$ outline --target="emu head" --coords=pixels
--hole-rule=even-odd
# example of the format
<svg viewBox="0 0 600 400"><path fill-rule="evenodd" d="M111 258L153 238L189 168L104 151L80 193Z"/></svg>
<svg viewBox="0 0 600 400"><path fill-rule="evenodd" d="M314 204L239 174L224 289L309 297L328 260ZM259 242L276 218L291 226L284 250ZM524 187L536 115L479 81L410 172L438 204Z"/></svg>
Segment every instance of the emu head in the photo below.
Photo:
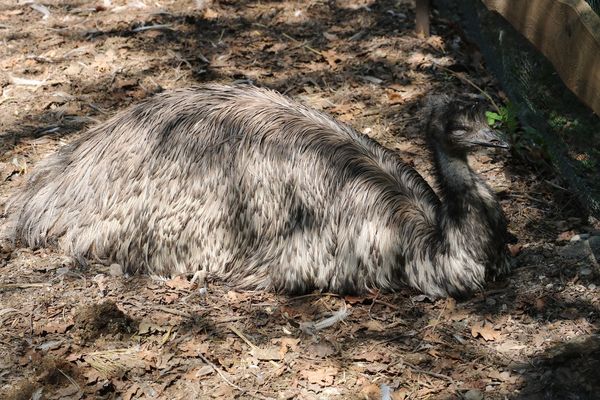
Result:
<svg viewBox="0 0 600 400"><path fill-rule="evenodd" d="M496 147L505 149L509 147L496 130L492 129L487 122L483 108L480 104L468 104L459 100L454 100L446 96L431 96L426 103L429 113L429 119L427 125L427 139L444 147L446 151L456 153L465 153L477 147Z"/></svg>

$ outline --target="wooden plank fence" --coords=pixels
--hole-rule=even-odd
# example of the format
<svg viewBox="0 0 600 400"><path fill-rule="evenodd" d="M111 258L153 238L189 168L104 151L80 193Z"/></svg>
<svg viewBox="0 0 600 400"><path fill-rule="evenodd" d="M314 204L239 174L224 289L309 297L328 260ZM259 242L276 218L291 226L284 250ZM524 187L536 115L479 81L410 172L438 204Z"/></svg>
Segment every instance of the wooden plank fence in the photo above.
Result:
<svg viewBox="0 0 600 400"><path fill-rule="evenodd" d="M565 84L581 101L592 109L596 114L600 116L600 18L584 0L482 0L488 9L499 13L516 29L525 37L550 61Z"/></svg>

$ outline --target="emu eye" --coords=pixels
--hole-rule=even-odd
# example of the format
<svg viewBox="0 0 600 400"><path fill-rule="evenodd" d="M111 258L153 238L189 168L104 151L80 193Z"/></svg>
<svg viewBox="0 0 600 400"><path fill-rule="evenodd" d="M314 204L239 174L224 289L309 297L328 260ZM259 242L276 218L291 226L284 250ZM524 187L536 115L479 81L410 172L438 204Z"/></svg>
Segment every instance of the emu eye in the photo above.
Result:
<svg viewBox="0 0 600 400"><path fill-rule="evenodd" d="M467 131L467 128L463 126L453 126L451 130L452 135L457 136L462 136L466 135Z"/></svg>

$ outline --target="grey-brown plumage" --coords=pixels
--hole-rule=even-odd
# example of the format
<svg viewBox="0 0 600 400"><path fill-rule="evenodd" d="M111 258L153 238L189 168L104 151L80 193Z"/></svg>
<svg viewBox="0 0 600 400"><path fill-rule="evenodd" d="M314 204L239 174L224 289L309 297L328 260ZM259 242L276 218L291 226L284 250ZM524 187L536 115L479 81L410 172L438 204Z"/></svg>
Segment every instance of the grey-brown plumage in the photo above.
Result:
<svg viewBox="0 0 600 400"><path fill-rule="evenodd" d="M52 244L74 256L121 264L130 272L146 272L162 276L206 270L211 275L239 287L301 292L313 289L358 293L373 289L396 290L405 282L431 296L462 295L480 288L488 276L508 269L504 249L505 225L502 212L489 187L467 166L466 148L490 133L471 119L466 120L446 99L433 102L428 134L434 156L442 200L415 170L403 163L395 153L324 114L303 106L275 92L258 88L211 85L160 94L115 116L41 163L13 204L12 238L34 247Z"/></svg>

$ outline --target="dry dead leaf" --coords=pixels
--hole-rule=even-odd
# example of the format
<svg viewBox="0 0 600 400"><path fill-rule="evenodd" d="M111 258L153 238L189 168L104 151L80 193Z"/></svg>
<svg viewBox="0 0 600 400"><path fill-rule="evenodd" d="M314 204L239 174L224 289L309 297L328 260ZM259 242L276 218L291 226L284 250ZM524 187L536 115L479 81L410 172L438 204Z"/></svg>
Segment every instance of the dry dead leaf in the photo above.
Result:
<svg viewBox="0 0 600 400"><path fill-rule="evenodd" d="M226 296L229 303L236 303L236 304L247 300L251 295L247 293L241 293L233 291L228 291Z"/></svg>
<svg viewBox="0 0 600 400"><path fill-rule="evenodd" d="M414 365L418 365L431 361L431 356L422 352L416 352L412 353L407 353L402 356L402 358L404 361ZM433 349L429 350L433 352Z"/></svg>
<svg viewBox="0 0 600 400"><path fill-rule="evenodd" d="M214 10L210 8L206 8L203 14L203 17L208 20L212 20L218 18L218 13Z"/></svg>
<svg viewBox="0 0 600 400"><path fill-rule="evenodd" d="M520 253L522 249L522 245L520 244L509 244L508 246L509 254L513 257L515 257Z"/></svg>
<svg viewBox="0 0 600 400"><path fill-rule="evenodd" d="M75 76L80 75L82 71L84 68L84 66L77 64L73 63L63 71L63 74L67 76Z"/></svg>
<svg viewBox="0 0 600 400"><path fill-rule="evenodd" d="M343 297L346 303L354 305L357 304L361 304L365 302L366 298L362 296L354 296L348 295ZM338 113L344 113L348 112L351 108L352 104L338 104L330 110L331 112Z"/></svg>
<svg viewBox="0 0 600 400"><path fill-rule="evenodd" d="M188 357L196 357L200 354L207 354L209 347L209 342L204 340L200 340L196 338L189 340L182 343L178 346L178 350L180 351L180 355Z"/></svg>
<svg viewBox="0 0 600 400"><path fill-rule="evenodd" d="M173 278L166 281L165 284L168 287L172 289L185 290L191 290L193 286L194 285L185 278L186 277L181 276L177 276Z"/></svg>
<svg viewBox="0 0 600 400"><path fill-rule="evenodd" d="M102 274L98 274L92 279L98 286L99 291L102 296L104 296L107 290L108 278L106 275Z"/></svg>
<svg viewBox="0 0 600 400"><path fill-rule="evenodd" d="M163 296L163 299L162 299L165 304L173 304L175 301L179 299L179 294L177 293L168 293Z"/></svg>
<svg viewBox="0 0 600 400"><path fill-rule="evenodd" d="M312 370L301 370L300 375L311 383L323 386L325 385L327 386L333 384L334 378L338 373L338 369L334 367L325 367L320 369Z"/></svg>
<svg viewBox="0 0 600 400"><path fill-rule="evenodd" d="M204 366L191 369L191 370L184 374L183 378L190 381L194 382L198 382L202 380L202 378L213 373L214 373L214 368L209 365L204 365Z"/></svg>
<svg viewBox="0 0 600 400"><path fill-rule="evenodd" d="M493 370L488 372L488 377L497 381L503 382L510 381L511 379L511 375L509 371L506 371L500 372L496 370Z"/></svg>
<svg viewBox="0 0 600 400"><path fill-rule="evenodd" d="M543 297L541 298L537 298L535 301L534 308L537 310L535 311L541 312L545 309L546 305L546 302L544 298Z"/></svg>
<svg viewBox="0 0 600 400"><path fill-rule="evenodd" d="M105 376L95 369L93 368L84 368L83 371L83 375L87 380L86 384L92 384L96 382L102 381L106 379Z"/></svg>
<svg viewBox="0 0 600 400"><path fill-rule="evenodd" d="M285 352L287 352L287 348L288 348L294 352L298 350L298 344L300 343L300 339L293 338L289 337L283 337L281 338L276 338L271 340L272 343L275 344L279 343L282 348L286 348Z"/></svg>
<svg viewBox="0 0 600 400"><path fill-rule="evenodd" d="M473 337L481 336L484 340L489 341L494 341L500 338L501 332L494 329L494 326L490 322L486 321L481 321L479 322L475 322L471 327L471 333Z"/></svg>
<svg viewBox="0 0 600 400"><path fill-rule="evenodd" d="M318 344L313 344L309 346L308 351L311 354L319 357L324 358L333 354L335 354L336 351L334 347L328 343L316 343Z"/></svg>
<svg viewBox="0 0 600 400"><path fill-rule="evenodd" d="M375 332L382 332L386 331L384 325L380 322L376 320L369 320L367 321L362 323L361 325L367 329L368 331Z"/></svg>
<svg viewBox="0 0 600 400"><path fill-rule="evenodd" d="M444 51L444 41L442 37L435 35L431 35L427 40L427 44L429 45L436 50L440 51Z"/></svg>
<svg viewBox="0 0 600 400"><path fill-rule="evenodd" d="M361 397L365 399L366 400L377 400L381 399L381 392L380 385L374 384L369 384L365 386L364 386L361 391Z"/></svg>
<svg viewBox="0 0 600 400"><path fill-rule="evenodd" d="M168 326L162 326L155 323L149 320L142 320L139 325L138 329L138 333L139 335L150 334L157 332L161 332L162 333L166 332L171 328Z"/></svg>
<svg viewBox="0 0 600 400"><path fill-rule="evenodd" d="M250 352L251 355L259 360L264 361L269 361L273 360L278 361L282 359L283 357L281 353L281 347L271 346L267 348L261 348L257 347L253 348Z"/></svg>
<svg viewBox="0 0 600 400"><path fill-rule="evenodd" d="M329 112L345 115L343 114L348 114L355 108L355 104L346 103L344 104L338 104L331 108ZM362 297L358 297L346 296L345 299L351 304L355 304L351 302L354 300L355 303L360 303L362 302L366 299Z"/></svg>
<svg viewBox="0 0 600 400"><path fill-rule="evenodd" d="M234 389L226 383L222 383L217 387L214 390L211 394L212 397L218 399L231 399L235 398L234 393Z"/></svg>
<svg viewBox="0 0 600 400"><path fill-rule="evenodd" d="M34 325L34 331L37 335L41 335L49 333L60 333L60 334L64 333L68 330L74 325L74 321L67 321L62 323L56 322L50 322L46 324L42 325Z"/></svg>
<svg viewBox="0 0 600 400"><path fill-rule="evenodd" d="M557 241L569 241L575 234L576 233L572 230L567 230L569 231L565 231L559 234L557 238Z"/></svg>
<svg viewBox="0 0 600 400"><path fill-rule="evenodd" d="M431 329L427 331L426 331L424 335L423 336L423 340L432 343L437 343L444 344L445 340L443 339L438 331Z"/></svg>
<svg viewBox="0 0 600 400"><path fill-rule="evenodd" d="M272 53L278 53L284 50L288 47L287 43L276 43L272 45L268 47L269 48L265 51Z"/></svg>
<svg viewBox="0 0 600 400"><path fill-rule="evenodd" d="M83 394L78 386L72 384L66 387L58 389L56 393L57 398L65 400L69 400L73 399L73 400L82 398Z"/></svg>
<svg viewBox="0 0 600 400"><path fill-rule="evenodd" d="M445 310L449 312L451 312L455 310L456 308L456 300L452 298L448 298L445 302Z"/></svg>
<svg viewBox="0 0 600 400"><path fill-rule="evenodd" d="M123 396L123 400L130 400L134 398L137 398L137 394L140 390L140 386L134 383L124 392Z"/></svg>
<svg viewBox="0 0 600 400"><path fill-rule="evenodd" d="M412 398L412 394L407 388L403 388L401 387L394 391L391 395L392 400L405 400L411 398Z"/></svg>
<svg viewBox="0 0 600 400"><path fill-rule="evenodd" d="M405 101L402 95L399 93L395 91L391 91L387 93L388 100L387 103L389 105L401 104Z"/></svg>
<svg viewBox="0 0 600 400"><path fill-rule="evenodd" d="M323 32L323 35L327 40L332 41L338 40L338 36L334 34L327 32Z"/></svg>
<svg viewBox="0 0 600 400"><path fill-rule="evenodd" d="M219 357L217 358L218 362L218 364L224 368L225 370L229 370L231 368L236 364L237 360L231 357L228 357L224 355L225 356Z"/></svg>
<svg viewBox="0 0 600 400"><path fill-rule="evenodd" d="M336 69L338 66L338 64L344 61L346 57L342 55L341 55L334 50L330 50L320 51L321 54L332 69Z"/></svg>
<svg viewBox="0 0 600 400"><path fill-rule="evenodd" d="M380 352L374 351L367 351L354 356L353 357L354 360L362 360L370 362L379 361L379 362L386 361L386 359L389 359L389 356Z"/></svg>
<svg viewBox="0 0 600 400"><path fill-rule="evenodd" d="M118 76L117 76L114 81L112 86L113 90L126 90L131 89L138 85L138 79L126 78Z"/></svg>
<svg viewBox="0 0 600 400"><path fill-rule="evenodd" d="M71 362L75 362L83 358L83 354L79 353L73 353L65 357L65 360Z"/></svg>
<svg viewBox="0 0 600 400"><path fill-rule="evenodd" d="M511 340L506 340L496 345L496 351L502 353L506 353L514 351L518 351L523 349L527 347L527 346L518 342ZM546 338L546 336L542 334L534 336L534 347L544 342ZM536 339L540 339L538 343L535 342Z"/></svg>
<svg viewBox="0 0 600 400"><path fill-rule="evenodd" d="M430 57L429 57L421 52L420 51L416 51L409 56L406 62L407 62L410 67L416 69L422 65L430 63Z"/></svg>
<svg viewBox="0 0 600 400"><path fill-rule="evenodd" d="M312 107L321 110L331 108L336 105L329 99L318 93L308 94L301 96L302 101L308 104Z"/></svg>
<svg viewBox="0 0 600 400"><path fill-rule="evenodd" d="M470 315L468 311L464 310L456 310L448 314L448 318L452 321L461 321L467 319Z"/></svg>

